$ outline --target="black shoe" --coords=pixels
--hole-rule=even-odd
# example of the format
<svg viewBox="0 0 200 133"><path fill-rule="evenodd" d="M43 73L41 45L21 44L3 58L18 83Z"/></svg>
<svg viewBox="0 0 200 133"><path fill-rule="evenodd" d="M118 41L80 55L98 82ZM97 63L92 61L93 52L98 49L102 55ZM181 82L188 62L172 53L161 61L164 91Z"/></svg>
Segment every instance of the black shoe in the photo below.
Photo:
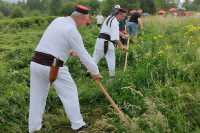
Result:
<svg viewBox="0 0 200 133"><path fill-rule="evenodd" d="M86 77L90 77L91 76L89 72L87 72L86 75Z"/></svg>
<svg viewBox="0 0 200 133"><path fill-rule="evenodd" d="M74 131L80 131L84 129L89 127L90 125L90 123L89 122L85 122L85 125L84 125L80 128Z"/></svg>

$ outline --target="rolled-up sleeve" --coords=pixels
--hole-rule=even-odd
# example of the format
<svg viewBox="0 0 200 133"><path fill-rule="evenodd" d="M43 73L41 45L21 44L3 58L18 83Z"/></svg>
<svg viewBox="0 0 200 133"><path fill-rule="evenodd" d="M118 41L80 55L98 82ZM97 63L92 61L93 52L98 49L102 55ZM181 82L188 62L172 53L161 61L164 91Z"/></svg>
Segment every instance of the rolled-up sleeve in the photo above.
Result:
<svg viewBox="0 0 200 133"><path fill-rule="evenodd" d="M83 42L82 38L80 34L77 30L72 30L68 36L68 40L72 48L73 49L75 50L82 63L84 64L89 71L95 74L98 74L99 72L97 64L95 63L90 55L85 48Z"/></svg>

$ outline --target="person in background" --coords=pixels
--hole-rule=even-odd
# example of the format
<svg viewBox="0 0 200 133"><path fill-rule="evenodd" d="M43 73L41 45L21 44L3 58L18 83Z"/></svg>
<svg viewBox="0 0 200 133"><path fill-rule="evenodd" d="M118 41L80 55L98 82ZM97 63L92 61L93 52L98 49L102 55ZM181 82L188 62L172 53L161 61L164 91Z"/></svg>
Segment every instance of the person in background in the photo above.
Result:
<svg viewBox="0 0 200 133"><path fill-rule="evenodd" d="M87 26L90 28L91 28L91 21L90 23L91 18L88 16L86 19L86 23L85 21L86 25Z"/></svg>
<svg viewBox="0 0 200 133"><path fill-rule="evenodd" d="M119 31L124 34L126 35L126 25L128 17L127 14L123 20L119 22ZM120 39L123 45L126 45L127 44L127 40L121 36L120 35Z"/></svg>
<svg viewBox="0 0 200 133"><path fill-rule="evenodd" d="M114 76L115 74L115 54L114 47L113 43L116 43L122 51L123 50L127 50L125 46L123 46L121 42L119 40L119 22L125 18L127 12L125 9L121 8L117 10L115 15L113 16L108 16L106 20L105 20L99 35L96 41L95 48L93 55L94 56L92 56L95 63L98 64L98 63L103 56L105 56L108 66L110 76Z"/></svg>
<svg viewBox="0 0 200 133"><path fill-rule="evenodd" d="M169 17L175 17L175 15L173 11L170 11L169 13Z"/></svg>
<svg viewBox="0 0 200 133"><path fill-rule="evenodd" d="M83 121L80 111L77 88L69 72L68 67L62 65L67 61L69 56L75 57L78 56L83 64L87 67L88 70L94 74L94 79L98 80L102 79L96 64L86 50L83 43L82 38L77 28L82 27L85 23L86 18L88 17L89 9L86 7L79 5L77 5L68 17L59 17L52 21L52 23L48 26L35 50L35 54L32 59L30 66L30 94L29 117L29 131L30 133L41 130L42 124L42 115L43 115L46 103L46 98L47 98L50 85L49 77L50 69L56 57L57 61L57 65L59 68L58 74L56 80L52 84L55 88L58 95L63 104L66 113L71 123L71 128L76 131L89 126L89 123Z"/></svg>
<svg viewBox="0 0 200 133"><path fill-rule="evenodd" d="M145 29L143 27L143 25L141 19L142 9L137 10L139 11L133 13L130 18L128 24L128 32L130 37L132 33L133 34L135 43L137 43L137 24L139 24L141 30Z"/></svg>
<svg viewBox="0 0 200 133"><path fill-rule="evenodd" d="M103 17L100 11L99 14L95 17L97 20L97 26L99 30L100 31L103 21Z"/></svg>
<svg viewBox="0 0 200 133"><path fill-rule="evenodd" d="M200 17L200 12L197 12L196 15L198 17Z"/></svg>
<svg viewBox="0 0 200 133"><path fill-rule="evenodd" d="M187 17L188 15L188 17L192 15L192 14L189 10L186 14Z"/></svg>

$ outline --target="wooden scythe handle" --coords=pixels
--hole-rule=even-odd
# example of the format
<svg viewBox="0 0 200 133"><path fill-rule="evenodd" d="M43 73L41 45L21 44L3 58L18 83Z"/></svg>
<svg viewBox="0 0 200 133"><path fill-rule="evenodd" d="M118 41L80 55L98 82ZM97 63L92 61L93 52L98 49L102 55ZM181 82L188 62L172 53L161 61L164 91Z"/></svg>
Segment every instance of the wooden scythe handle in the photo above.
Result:
<svg viewBox="0 0 200 133"><path fill-rule="evenodd" d="M126 54L124 67L124 72L127 68L127 60L128 54L129 42L129 38L127 41L127 49Z"/></svg>
<svg viewBox="0 0 200 133"><path fill-rule="evenodd" d="M101 84L99 80L96 80L93 78L96 83L99 87L107 99L115 110L120 117L122 121L124 121L126 125L129 129L131 133L134 133L134 131L131 125L127 119L126 118L122 111L119 109L110 96ZM89 72L92 77L93 77L93 73L91 72Z"/></svg>

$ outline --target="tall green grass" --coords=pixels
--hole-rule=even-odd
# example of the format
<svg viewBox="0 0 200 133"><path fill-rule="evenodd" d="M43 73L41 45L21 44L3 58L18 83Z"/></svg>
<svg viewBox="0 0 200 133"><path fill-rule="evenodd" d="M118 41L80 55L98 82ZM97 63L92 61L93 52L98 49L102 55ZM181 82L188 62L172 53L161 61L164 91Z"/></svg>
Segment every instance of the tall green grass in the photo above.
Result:
<svg viewBox="0 0 200 133"><path fill-rule="evenodd" d="M196 133L200 131L200 93L199 89L200 85L200 62L197 50L200 45L200 31L199 18L193 17L173 18L154 17L147 17L142 20L144 24L144 35L139 30L138 37L138 44L130 43L128 58L128 66L127 71L123 72L125 53L116 48L116 76L112 78L108 76L107 63L103 58L98 65L103 78L101 82L104 87L108 92L119 107L131 121L136 131L141 132L164 133L164 132L175 133L179 132L184 133L192 132ZM7 21L0 21L0 74L0 132L25 132L27 129L29 98L29 84L30 74L29 65L35 49L45 29L52 18L27 18ZM92 127L86 130L88 132L129 132L118 117L100 90L91 78L85 78L86 69L81 63L78 58L70 58L65 65L69 66L69 69L78 87L82 114L85 119L92 122ZM69 122L66 117L61 103L53 87L51 87L47 101L46 109L43 120L46 127L39 132L71 132ZM86 48L92 56L94 48L95 42L99 32L96 25L93 25L91 29L86 27L80 29Z"/></svg>

